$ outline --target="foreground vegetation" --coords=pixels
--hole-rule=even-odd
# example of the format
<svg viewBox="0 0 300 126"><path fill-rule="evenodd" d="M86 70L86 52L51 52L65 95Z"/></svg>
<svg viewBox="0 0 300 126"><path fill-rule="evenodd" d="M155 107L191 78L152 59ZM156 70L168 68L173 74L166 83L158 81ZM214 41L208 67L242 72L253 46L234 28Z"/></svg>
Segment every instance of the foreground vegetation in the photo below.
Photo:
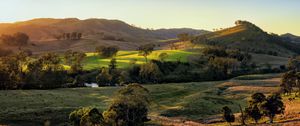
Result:
<svg viewBox="0 0 300 126"><path fill-rule="evenodd" d="M255 92L270 93L278 90L279 80L274 81L273 77L278 77L278 74L274 74L273 76L255 75L265 79L249 80L235 80L211 82L197 82L177 84L172 83L168 84L154 85L144 85L150 92L150 97L151 101L149 115L153 116L180 117L192 120L197 120L201 119L201 122L208 122L212 119L223 119L219 117L214 116L220 114L223 106L228 106L235 112L239 112L238 103L245 107L249 97ZM70 112L78 108L85 107L95 107L101 112L107 109L112 100L115 91L116 91L121 87L102 87L100 88L74 88L66 89L44 90L16 90L0 91L1 104L0 107L0 123L9 124L26 124L30 125L37 124L42 124L48 120L55 125L62 125L68 123L68 116ZM33 119L32 117L38 117Z"/></svg>

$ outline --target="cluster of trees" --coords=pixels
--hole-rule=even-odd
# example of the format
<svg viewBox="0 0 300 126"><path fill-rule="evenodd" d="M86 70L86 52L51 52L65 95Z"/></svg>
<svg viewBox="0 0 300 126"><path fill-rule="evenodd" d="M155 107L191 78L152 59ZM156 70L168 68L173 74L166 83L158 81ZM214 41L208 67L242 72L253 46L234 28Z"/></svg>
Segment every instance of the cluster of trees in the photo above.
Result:
<svg viewBox="0 0 300 126"><path fill-rule="evenodd" d="M1 90L10 89L30 89L34 88L39 89L44 89L57 88L66 83L67 77L60 60L61 60L59 56L55 54L49 53L42 55L35 59L30 58L30 53L25 51L21 51L20 53L8 56L2 57L0 59L0 81L1 79L0 88Z"/></svg>
<svg viewBox="0 0 300 126"><path fill-rule="evenodd" d="M256 124L261 120L264 116L269 118L271 124L273 121L274 117L278 114L283 114L285 109L284 104L280 95L281 94L273 94L267 97L264 94L260 93L256 93L252 95L250 101L249 99L248 106L243 110L241 109L242 113L241 118L242 125L245 125L245 121L246 119L250 119L254 120ZM233 113L229 107L225 106L224 108L223 106L223 117L226 122L231 123L235 121L235 117L233 114Z"/></svg>
<svg viewBox="0 0 300 126"><path fill-rule="evenodd" d="M80 40L82 37L82 33L78 32L72 32L70 33L62 33L64 34L53 36L58 40Z"/></svg>
<svg viewBox="0 0 300 126"><path fill-rule="evenodd" d="M98 53L98 55L103 57L106 58L110 58L116 56L118 51L119 51L119 47L117 46L99 46L95 48L96 53Z"/></svg>
<svg viewBox="0 0 300 126"><path fill-rule="evenodd" d="M65 64L70 66L70 73L79 73L83 71L83 68L82 63L84 59L86 56L86 54L81 52L71 51L73 50L69 50L65 52L64 55Z"/></svg>
<svg viewBox="0 0 300 126"><path fill-rule="evenodd" d="M293 91L294 88L296 88L298 89L296 95L296 96L300 95L300 57L292 57L288 62L287 67L289 71L288 71L282 75L281 85L281 92L285 94L290 95Z"/></svg>
<svg viewBox="0 0 300 126"><path fill-rule="evenodd" d="M139 55L141 56L145 56L144 57L147 63L148 61L147 56L151 54L154 50L155 46L154 44L147 44L139 46L139 48L137 50L139 51Z"/></svg>
<svg viewBox="0 0 300 126"><path fill-rule="evenodd" d="M111 86L119 84L140 83L164 83L181 82L198 81L221 80L244 74L259 72L254 70L257 66L253 63L251 63L251 55L247 53L242 52L238 50L230 50L216 47L203 49L203 55L197 59L193 61L189 62L173 61L164 61L168 57L168 53L163 53L159 55L159 60L154 60L148 61L147 56L151 54L154 49L154 45L148 44L146 45L142 45L139 49L140 56L144 56L147 62L141 65L137 65L134 60L130 63L130 67L126 69L117 69L117 61L113 58L110 63L108 67L101 68L99 72L96 76L96 82L101 86Z"/></svg>
<svg viewBox="0 0 300 126"><path fill-rule="evenodd" d="M140 85L136 84L131 84L119 90L107 110L102 113L101 113L95 108L83 108L73 111L69 116L70 121L76 126L90 125L109 126L139 126L144 125L144 122L150 121L147 117L150 100L149 97L149 91L145 88Z"/></svg>
<svg viewBox="0 0 300 126"><path fill-rule="evenodd" d="M0 58L0 90L15 89L49 89L65 87L81 87L86 82L79 77L86 72L83 69L83 62L85 57L86 57L85 53L73 51L69 50L64 53L63 58L59 55L54 53L46 53L41 55L37 57L36 56L32 57L32 52L29 50L21 50L19 53L2 56ZM67 65L69 65L71 69L66 70L62 64L63 62Z"/></svg>
<svg viewBox="0 0 300 126"><path fill-rule="evenodd" d="M29 40L29 36L27 34L19 32L16 33L11 35L1 35L0 39L4 44L14 46L20 46L27 45Z"/></svg>

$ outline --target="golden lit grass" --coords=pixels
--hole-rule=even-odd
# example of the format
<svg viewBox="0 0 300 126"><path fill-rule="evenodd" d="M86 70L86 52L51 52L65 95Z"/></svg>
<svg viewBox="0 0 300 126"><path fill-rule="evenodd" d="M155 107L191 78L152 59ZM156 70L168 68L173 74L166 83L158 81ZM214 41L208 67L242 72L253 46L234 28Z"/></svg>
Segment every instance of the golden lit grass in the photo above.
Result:
<svg viewBox="0 0 300 126"><path fill-rule="evenodd" d="M225 29L215 32L213 36L210 38L215 38L227 36L233 34L246 30L245 27L244 27L240 25L241 26L238 26L230 28Z"/></svg>
<svg viewBox="0 0 300 126"><path fill-rule="evenodd" d="M149 61L153 59L158 60L161 53L167 53L168 55L168 57L164 60L169 61L178 61L187 62L189 56L196 53L180 50L158 50L154 51L147 57ZM136 64L141 64L145 63L145 59L144 57L139 55L138 52L139 51L119 51L116 57L115 55L116 60L117 58L117 67L120 68L125 68L129 67L130 63L132 60L136 60ZM97 53L87 53L87 57L85 58L83 68L86 70L97 69L103 67L107 67L110 62L111 58L103 58L97 55Z"/></svg>

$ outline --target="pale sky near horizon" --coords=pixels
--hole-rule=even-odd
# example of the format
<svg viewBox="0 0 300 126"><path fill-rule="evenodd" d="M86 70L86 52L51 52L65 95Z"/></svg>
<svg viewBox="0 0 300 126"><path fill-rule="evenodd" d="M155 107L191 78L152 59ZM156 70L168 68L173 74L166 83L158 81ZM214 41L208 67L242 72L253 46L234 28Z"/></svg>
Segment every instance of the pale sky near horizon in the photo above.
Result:
<svg viewBox="0 0 300 126"><path fill-rule="evenodd" d="M247 20L257 25L266 31L281 34L289 32L293 34L300 35L300 0L0 0L0 23L29 20L35 18L66 18L73 17L81 19L94 18L116 19L121 20L134 25L145 28L180 28L185 27L199 29L211 30L215 28L226 28L234 25L234 21L241 19L242 20Z"/></svg>

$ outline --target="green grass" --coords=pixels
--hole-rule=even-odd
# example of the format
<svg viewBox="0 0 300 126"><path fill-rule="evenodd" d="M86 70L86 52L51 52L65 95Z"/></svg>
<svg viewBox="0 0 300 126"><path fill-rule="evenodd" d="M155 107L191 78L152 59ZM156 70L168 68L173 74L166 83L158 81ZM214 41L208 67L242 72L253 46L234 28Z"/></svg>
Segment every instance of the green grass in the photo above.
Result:
<svg viewBox="0 0 300 126"><path fill-rule="evenodd" d="M246 91L252 88L248 88L266 85L270 86L271 82L256 80L230 80L226 81L206 82L176 83L153 85L143 85L150 90L151 98L151 105L149 114L152 116L180 117L193 120L204 119L211 116L216 115L221 113L221 108L224 106L228 106L234 110L234 112L238 112L238 104L245 106L247 98L251 95L251 91ZM46 120L50 120L53 125L63 125L68 119L68 114L73 110L82 107L87 107L89 106L98 108L100 111L104 111L110 103L114 94L120 87L102 87L98 88L78 88L47 90L16 90L0 91L0 124L33 125L41 124ZM240 89L247 90L238 93L234 92ZM224 84L229 82L232 83L237 83L236 85ZM223 91L220 87L225 87ZM221 94L217 94L221 91Z"/></svg>
<svg viewBox="0 0 300 126"><path fill-rule="evenodd" d="M158 51L154 51L148 56L148 60L157 59L161 53L166 53L168 54L168 58L167 56L166 61L175 61L179 60L183 62L187 62L188 58L190 55L194 54L193 52L189 52L181 50L156 50ZM139 56L137 51L119 51L116 57L115 55L116 60L117 58L117 64L118 68L126 68L130 65L130 61L135 59L137 60L136 64L141 64L145 63L145 59L143 56ZM112 58L103 58L97 55L97 53L87 53L87 57L85 58L83 67L85 70L89 70L96 69L103 67L107 67L111 59ZM64 66L67 68L68 68L68 66Z"/></svg>

